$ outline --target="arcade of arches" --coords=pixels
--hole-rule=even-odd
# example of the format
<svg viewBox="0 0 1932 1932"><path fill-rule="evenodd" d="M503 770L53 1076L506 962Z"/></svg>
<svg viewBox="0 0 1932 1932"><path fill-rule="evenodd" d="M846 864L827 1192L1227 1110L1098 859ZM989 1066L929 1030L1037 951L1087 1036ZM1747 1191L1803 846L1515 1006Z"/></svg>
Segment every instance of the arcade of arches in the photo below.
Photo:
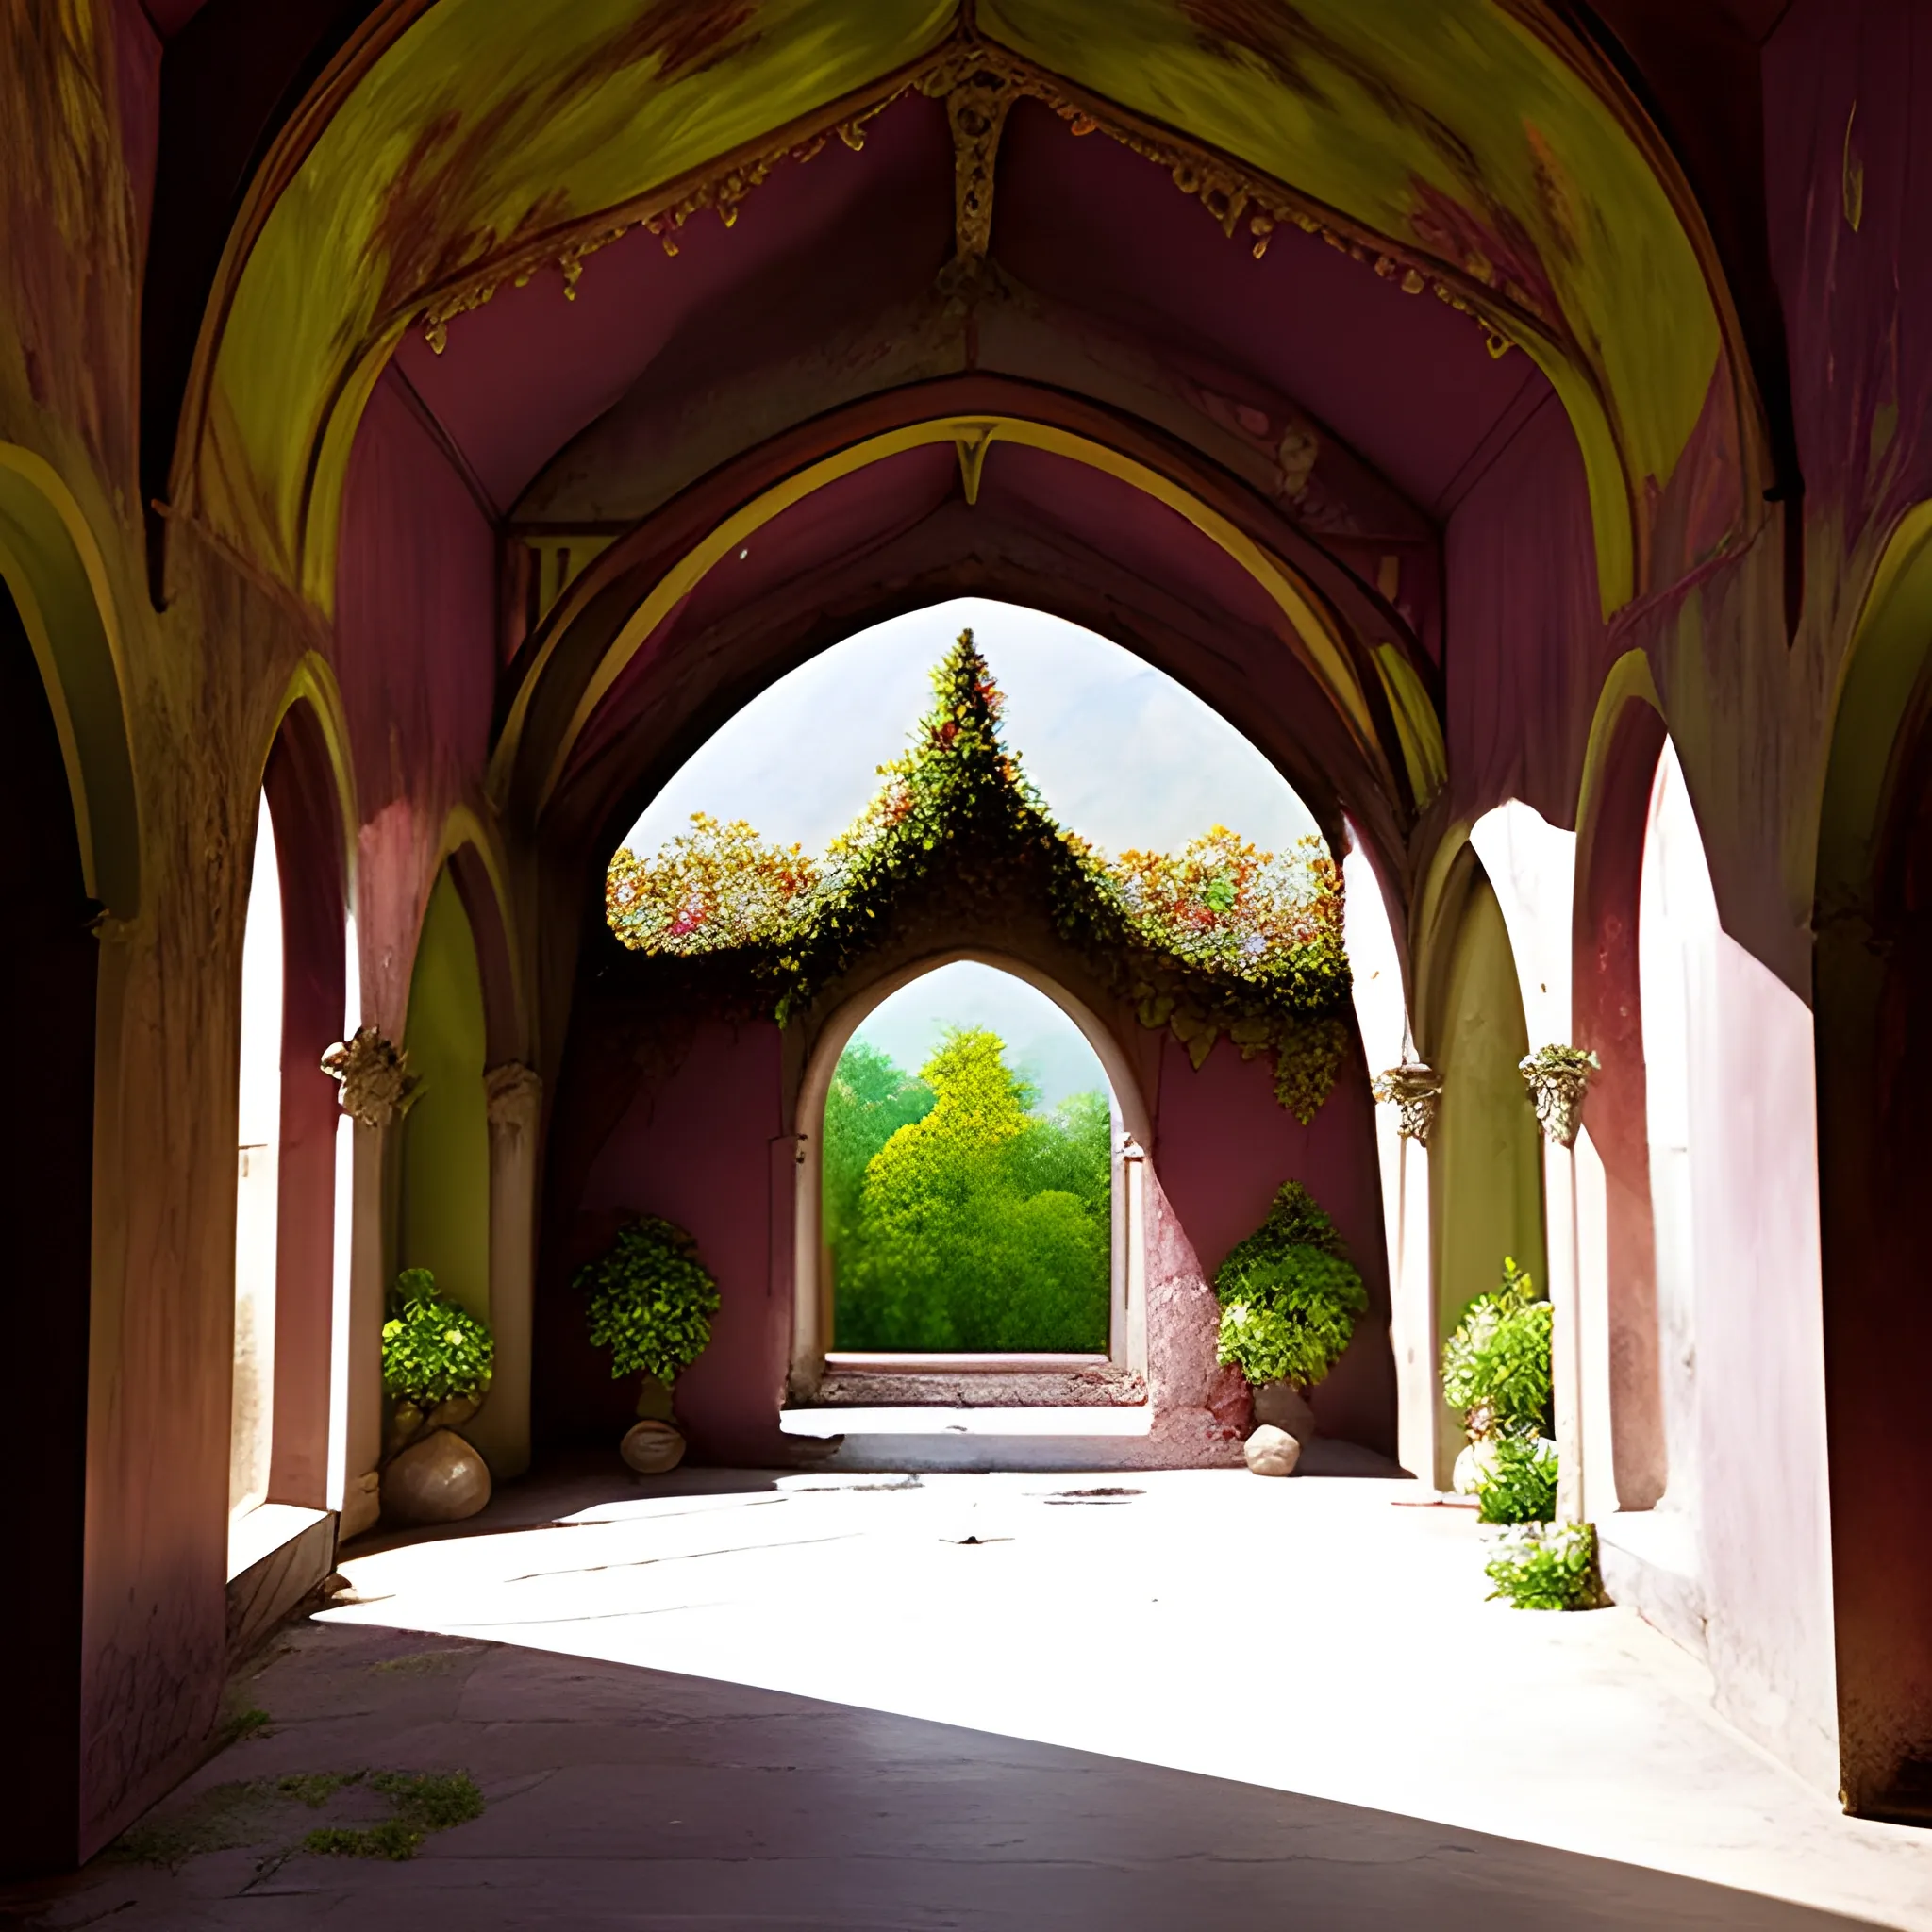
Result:
<svg viewBox="0 0 1932 1932"><path fill-rule="evenodd" d="M1814 1789L1874 1819L1932 1817L1932 1445L1918 1049L1932 1024L1925 923L1932 545L1932 150L1910 136L1932 75L1932 16L1891 0L1305 0L1297 7L1082 0L0 0L0 669L14 1087L30 1129L1 1166L11 1249L5 1376L32 1587L8 1592L5 1748L35 1773L0 1818L0 1868L61 1868L92 1856L197 1764L220 1718L225 1671L376 1519L384 1294L414 1264L494 1331L495 1380L474 1434L500 1486L625 1422L629 1399L588 1355L571 1272L635 1211L689 1226L724 1295L712 1344L677 1389L694 1461L765 1470L799 1455L780 1407L823 1367L797 1271L813 1081L881 990L948 957L1015 964L1088 1019L1135 1155L1133 1241L1116 1293L1164 1312L1138 1342L1158 1460L1238 1463L1247 1400L1186 1337L1217 1262L1291 1173L1325 1190L1368 1284L1372 1314L1317 1402L1324 1431L1443 1488L1458 1443L1435 1374L1441 1336L1512 1253L1552 1290L1567 1514L1597 1524L1609 1591L1706 1659L1723 1715ZM1227 1041L1199 1067L1041 921L923 914L787 1016L635 1007L603 916L603 867L625 829L699 744L780 676L873 623L972 594L1069 618L1166 672L1237 728L1304 798L1344 872L1354 1006L1336 1091L1305 1127ZM1549 1045L1597 1056L1574 1143L1540 1130L1517 1062ZM1432 1072L1427 1104L1376 1105L1372 1079L1405 1062Z"/></svg>

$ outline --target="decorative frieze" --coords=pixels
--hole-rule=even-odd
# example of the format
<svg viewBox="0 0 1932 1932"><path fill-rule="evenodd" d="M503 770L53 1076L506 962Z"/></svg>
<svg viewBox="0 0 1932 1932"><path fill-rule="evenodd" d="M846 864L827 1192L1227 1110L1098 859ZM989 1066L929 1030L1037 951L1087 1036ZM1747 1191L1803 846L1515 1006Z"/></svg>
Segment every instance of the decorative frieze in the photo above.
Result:
<svg viewBox="0 0 1932 1932"><path fill-rule="evenodd" d="M359 1124L376 1127L388 1125L404 1114L419 1094L420 1078L408 1070L408 1054L382 1036L374 1025L363 1025L349 1040L330 1046L321 1058L321 1069L341 1085L340 1103L343 1111Z"/></svg>
<svg viewBox="0 0 1932 1932"><path fill-rule="evenodd" d="M1442 1076L1433 1068L1420 1061L1406 1061L1386 1071L1375 1079L1372 1091L1376 1100L1399 1108L1398 1133L1426 1149L1442 1087Z"/></svg>
<svg viewBox="0 0 1932 1932"><path fill-rule="evenodd" d="M1591 1076L1602 1069L1596 1053L1570 1045L1554 1043L1543 1046L1519 1062L1542 1131L1551 1141L1565 1148L1573 1147L1581 1123L1581 1110Z"/></svg>

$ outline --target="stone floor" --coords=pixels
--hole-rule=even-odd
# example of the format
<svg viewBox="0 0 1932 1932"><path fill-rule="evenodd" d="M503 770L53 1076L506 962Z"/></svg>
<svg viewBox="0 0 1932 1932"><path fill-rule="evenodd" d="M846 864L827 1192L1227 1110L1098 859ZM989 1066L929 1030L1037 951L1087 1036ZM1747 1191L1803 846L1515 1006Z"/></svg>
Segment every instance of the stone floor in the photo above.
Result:
<svg viewBox="0 0 1932 1932"><path fill-rule="evenodd" d="M1415 1485L1372 1479L1263 1481L1235 1471L1120 1475L683 1473L650 1485L604 1461L515 1486L458 1531L366 1541L345 1554L354 1597L288 1630L235 1688L269 1723L214 1758L133 1836L147 1863L103 1860L14 1921L54 1927L179 1928L754 1928L1396 1927L1932 1927L1932 1835L1848 1821L1714 1717L1701 1668L1625 1610L1540 1616L1485 1603L1480 1535L1466 1511L1418 1507ZM316 1825L367 1826L401 1804L345 1774L464 1771L481 1790L482 1815L428 1835L407 1862L317 1855L296 1848Z"/></svg>

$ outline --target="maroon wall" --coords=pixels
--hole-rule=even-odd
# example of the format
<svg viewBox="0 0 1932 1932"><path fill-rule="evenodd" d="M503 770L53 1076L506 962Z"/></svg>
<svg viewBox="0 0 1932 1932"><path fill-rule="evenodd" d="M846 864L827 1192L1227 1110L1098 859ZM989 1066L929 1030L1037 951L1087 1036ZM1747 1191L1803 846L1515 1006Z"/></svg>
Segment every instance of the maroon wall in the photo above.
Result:
<svg viewBox="0 0 1932 1932"><path fill-rule="evenodd" d="M380 382L361 425L349 466L341 527L334 664L354 751L358 811L358 908L365 1015L401 1038L417 931L440 863L444 827L452 807L479 798L495 691L494 533L481 508L392 370Z"/></svg>
<svg viewBox="0 0 1932 1932"><path fill-rule="evenodd" d="M635 1386L612 1384L605 1357L587 1342L582 1302L568 1279L636 1211L661 1215L691 1232L724 1295L709 1350L677 1385L677 1409L697 1455L712 1460L755 1460L782 1447L774 1428L789 1359L793 1314L785 1262L793 1238L789 1192L774 1184L774 1158L790 1167L779 1031L771 1022L701 1022L663 1064L625 1050L580 1003L578 1034L558 1096L537 1318L535 1430L540 1445L611 1444L634 1416ZM1200 1278L1259 1224L1276 1189L1289 1177L1303 1180L1334 1218L1366 1280L1372 1304L1354 1342L1315 1402L1325 1431L1394 1455L1394 1385L1373 1107L1358 1049L1354 1049L1336 1091L1306 1128L1274 1101L1272 1065L1221 1045L1197 1073L1177 1042L1163 1039L1150 1108L1155 1123L1154 1164L1164 1201L1159 1265Z"/></svg>
<svg viewBox="0 0 1932 1932"><path fill-rule="evenodd" d="M1208 1279L1236 1242L1256 1231L1282 1181L1298 1178L1333 1218L1369 1291L1370 1306L1347 1352L1312 1400L1323 1431L1395 1457L1395 1389L1378 1158L1367 1074L1351 1029L1351 1051L1338 1087L1306 1127L1274 1099L1272 1064L1263 1058L1246 1062L1224 1041L1196 1073L1178 1042L1164 1039L1155 1118L1154 1167L1171 1210Z"/></svg>
<svg viewBox="0 0 1932 1932"><path fill-rule="evenodd" d="M1648 1509L1663 1494L1668 1475L1658 1337L1655 1241L1649 1177L1650 1152L1639 953L1639 910L1649 801L1664 737L1663 722L1650 704L1632 699L1614 724L1577 884L1575 908L1574 1043L1597 1053L1602 1071L1591 1080L1588 1107L1590 1135L1604 1166L1608 1297L1610 1418L1616 1498L1624 1509Z"/></svg>

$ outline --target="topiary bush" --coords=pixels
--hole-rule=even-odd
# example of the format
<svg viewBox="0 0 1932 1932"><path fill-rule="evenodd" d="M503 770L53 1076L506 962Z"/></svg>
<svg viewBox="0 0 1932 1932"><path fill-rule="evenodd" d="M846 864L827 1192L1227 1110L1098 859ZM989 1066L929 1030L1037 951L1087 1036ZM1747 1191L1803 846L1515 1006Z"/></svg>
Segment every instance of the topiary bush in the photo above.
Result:
<svg viewBox="0 0 1932 1932"><path fill-rule="evenodd" d="M1499 1438L1488 1444L1488 1455L1481 1460L1475 1485L1479 1522L1495 1524L1515 1524L1550 1522L1555 1513L1558 1469L1555 1444L1545 1439L1511 1436Z"/></svg>
<svg viewBox="0 0 1932 1932"><path fill-rule="evenodd" d="M1485 1572L1494 1586L1491 1599L1502 1598L1520 1609L1576 1610L1599 1607L1607 1602L1599 1573L1596 1530L1591 1524L1576 1524L1558 1528L1531 1524L1506 1532Z"/></svg>
<svg viewBox="0 0 1932 1932"><path fill-rule="evenodd" d="M1304 1390L1323 1381L1348 1344L1357 1320L1368 1307L1366 1290L1331 1222L1300 1182L1285 1182L1260 1228L1231 1250L1215 1275L1216 1294L1223 1306L1217 1354L1220 1364L1237 1366L1252 1386L1283 1380Z"/></svg>
<svg viewBox="0 0 1932 1932"><path fill-rule="evenodd" d="M490 1388L493 1367L493 1342L488 1325L436 1291L433 1272L416 1267L400 1273L390 1296L389 1317L381 1330L384 1389L392 1399L427 1410L448 1400L482 1396Z"/></svg>
<svg viewBox="0 0 1932 1932"><path fill-rule="evenodd" d="M709 1342L711 1318L721 1306L716 1281L697 1259L695 1239L661 1218L643 1216L623 1227L605 1255L576 1272L574 1284L588 1295L589 1334L593 1344L610 1350L613 1380L641 1373L668 1388Z"/></svg>
<svg viewBox="0 0 1932 1932"><path fill-rule="evenodd" d="M1503 1436L1539 1437L1549 1433L1552 1394L1552 1307L1537 1297L1530 1275L1506 1256L1503 1283L1495 1292L1475 1298L1444 1345L1441 1361L1443 1394L1450 1407L1463 1412L1465 1432L1472 1441Z"/></svg>

